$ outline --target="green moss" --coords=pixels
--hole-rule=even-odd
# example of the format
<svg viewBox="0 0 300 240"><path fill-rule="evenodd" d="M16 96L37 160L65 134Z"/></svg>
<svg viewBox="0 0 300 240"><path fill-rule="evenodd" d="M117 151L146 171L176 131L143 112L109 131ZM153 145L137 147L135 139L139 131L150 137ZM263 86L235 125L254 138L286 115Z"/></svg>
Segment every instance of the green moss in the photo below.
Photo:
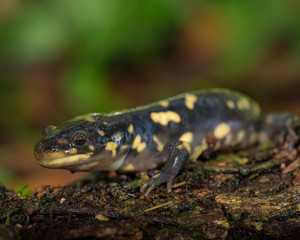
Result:
<svg viewBox="0 0 300 240"><path fill-rule="evenodd" d="M33 194L30 189L26 186L19 186L17 190L17 193L22 197L29 197L33 195Z"/></svg>
<svg viewBox="0 0 300 240"><path fill-rule="evenodd" d="M251 174L249 177L249 179L253 179L257 177L258 175L258 173L253 173L255 174Z"/></svg>

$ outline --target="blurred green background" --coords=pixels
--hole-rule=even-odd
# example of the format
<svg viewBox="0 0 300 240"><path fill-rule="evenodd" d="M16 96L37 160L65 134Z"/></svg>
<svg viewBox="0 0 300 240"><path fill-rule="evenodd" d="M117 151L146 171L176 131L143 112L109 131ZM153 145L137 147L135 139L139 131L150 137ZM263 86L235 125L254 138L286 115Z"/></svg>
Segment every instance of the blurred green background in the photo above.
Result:
<svg viewBox="0 0 300 240"><path fill-rule="evenodd" d="M300 93L300 2L291 0L241 1L226 1L132 0L128 1L116 0L70 0L33 0L29 1L11 0L1 0L0 5L0 96L1 103L0 132L0 181L10 188L25 185L34 188L41 184L64 184L83 175L79 174L72 175L62 170L48 170L40 167L34 162L33 151L34 144L39 140L43 128L51 124L58 124L77 115L93 112L103 112L137 106L187 91L210 87L225 87L239 90L249 95L261 103L264 111L290 111L299 114Z"/></svg>

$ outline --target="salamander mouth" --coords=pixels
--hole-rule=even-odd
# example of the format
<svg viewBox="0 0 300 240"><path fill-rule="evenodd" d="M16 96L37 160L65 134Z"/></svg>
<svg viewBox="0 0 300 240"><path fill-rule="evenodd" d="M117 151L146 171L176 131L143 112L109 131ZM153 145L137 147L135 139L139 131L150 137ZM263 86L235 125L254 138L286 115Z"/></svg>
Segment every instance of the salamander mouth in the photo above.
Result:
<svg viewBox="0 0 300 240"><path fill-rule="evenodd" d="M93 152L83 154L65 155L63 156L65 157L53 158L53 154L42 154L35 153L36 158L39 164L43 167L51 169L64 169L72 171L70 172L85 171L107 171L116 170L122 163L126 156L126 154L119 158L113 160L109 158L102 158L100 159L94 156L92 156Z"/></svg>
<svg viewBox="0 0 300 240"><path fill-rule="evenodd" d="M50 154L40 153L36 153L35 151L35 156L39 164L44 167L49 168L66 168L68 169L75 166L79 165L86 164L93 161L93 159L91 159L92 152L87 153L83 154L67 155L63 154L60 152L55 152Z"/></svg>

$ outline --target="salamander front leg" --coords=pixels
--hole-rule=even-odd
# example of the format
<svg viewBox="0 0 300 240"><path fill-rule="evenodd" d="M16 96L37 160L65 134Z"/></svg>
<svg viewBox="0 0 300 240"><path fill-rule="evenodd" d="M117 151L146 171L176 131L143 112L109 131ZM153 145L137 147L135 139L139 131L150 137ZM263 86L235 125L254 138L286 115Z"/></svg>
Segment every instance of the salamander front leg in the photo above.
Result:
<svg viewBox="0 0 300 240"><path fill-rule="evenodd" d="M161 172L152 178L145 182L141 189L141 192L145 192L145 196L146 196L152 191L154 187L158 186L163 183L167 182L167 188L169 192L170 192L172 188L172 184L174 179L178 173L180 171L187 160L190 154L190 146L188 143L179 141L178 142L170 143L165 147L170 153L167 161L166 164L161 171Z"/></svg>

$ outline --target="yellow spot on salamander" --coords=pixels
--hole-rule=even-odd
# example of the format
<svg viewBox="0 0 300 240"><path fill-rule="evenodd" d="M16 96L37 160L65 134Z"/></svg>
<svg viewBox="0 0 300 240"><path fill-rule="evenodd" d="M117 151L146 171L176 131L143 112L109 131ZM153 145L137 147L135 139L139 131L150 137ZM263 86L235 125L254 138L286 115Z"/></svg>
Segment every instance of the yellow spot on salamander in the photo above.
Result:
<svg viewBox="0 0 300 240"><path fill-rule="evenodd" d="M228 100L226 103L226 105L229 107L227 108L234 109L235 108L235 104L232 100Z"/></svg>
<svg viewBox="0 0 300 240"><path fill-rule="evenodd" d="M103 130L98 130L98 134L102 137L104 137L104 133L105 134Z"/></svg>
<svg viewBox="0 0 300 240"><path fill-rule="evenodd" d="M94 151L95 149L94 145L90 145L89 148L91 151Z"/></svg>
<svg viewBox="0 0 300 240"><path fill-rule="evenodd" d="M160 106L167 107L169 106L169 101L165 100L161 101L159 103Z"/></svg>
<svg viewBox="0 0 300 240"><path fill-rule="evenodd" d="M135 170L135 166L134 168L133 164L129 164L123 169L126 171L131 171Z"/></svg>
<svg viewBox="0 0 300 240"><path fill-rule="evenodd" d="M136 150L138 151L136 152L141 152L146 148L146 144L147 143L143 142L139 144Z"/></svg>
<svg viewBox="0 0 300 240"><path fill-rule="evenodd" d="M190 158L193 160L197 160L197 159L203 152L204 151L206 150L208 146L205 139L203 139L201 145L195 147L193 151L193 153Z"/></svg>
<svg viewBox="0 0 300 240"><path fill-rule="evenodd" d="M193 95L195 94L190 94L188 93L186 94L185 95L185 104L188 109L193 110L194 108L194 104L195 104L197 100L197 96Z"/></svg>
<svg viewBox="0 0 300 240"><path fill-rule="evenodd" d="M122 145L121 148L121 150L123 150L127 149L128 145Z"/></svg>
<svg viewBox="0 0 300 240"><path fill-rule="evenodd" d="M159 145L158 144L157 149L159 152L163 151L164 147L164 145Z"/></svg>
<svg viewBox="0 0 300 240"><path fill-rule="evenodd" d="M228 124L224 123L219 124L215 129L214 132L214 136L219 139L223 138L230 132L231 128Z"/></svg>
<svg viewBox="0 0 300 240"><path fill-rule="evenodd" d="M228 134L225 139L225 142L224 142L226 146L234 145L232 143L232 135L230 134Z"/></svg>
<svg viewBox="0 0 300 240"><path fill-rule="evenodd" d="M132 124L130 124L127 129L128 133L132 133L131 134L134 132L134 128Z"/></svg>
<svg viewBox="0 0 300 240"><path fill-rule="evenodd" d="M186 132L188 133L184 133L179 139L180 141L185 142L191 143L191 142L193 138L193 134L190 132Z"/></svg>
<svg viewBox="0 0 300 240"><path fill-rule="evenodd" d="M249 100L248 100L244 97L243 97L239 99L237 103L237 106L239 110L247 110L251 107L250 106Z"/></svg>
<svg viewBox="0 0 300 240"><path fill-rule="evenodd" d="M143 151L146 147L146 143L144 141L143 143L140 135L137 135L134 140L132 144L132 149L136 149L137 152L139 152Z"/></svg>
<svg viewBox="0 0 300 240"><path fill-rule="evenodd" d="M255 116L259 116L261 114L261 110L259 106L255 101L252 106L253 108L253 112Z"/></svg>
<svg viewBox="0 0 300 240"><path fill-rule="evenodd" d="M95 122L95 119L91 116L85 119L85 120L89 122Z"/></svg>
<svg viewBox="0 0 300 240"><path fill-rule="evenodd" d="M64 138L59 138L57 141L58 144L67 144L68 142L68 140Z"/></svg>
<svg viewBox="0 0 300 240"><path fill-rule="evenodd" d="M74 148L69 151L67 152L70 154L75 154L79 151L75 148Z"/></svg>
<svg viewBox="0 0 300 240"><path fill-rule="evenodd" d="M178 113L172 111L169 111L165 112L152 112L150 115L151 118L153 122L158 123L159 123L164 126L166 126L169 122L170 121L175 121L173 122L178 123L182 120L181 119Z"/></svg>
<svg viewBox="0 0 300 240"><path fill-rule="evenodd" d="M182 150L180 149L186 148L189 153L191 153L191 147L189 143L185 142L183 142L183 143L177 146L176 147L176 148Z"/></svg>
<svg viewBox="0 0 300 240"><path fill-rule="evenodd" d="M245 136L245 131L241 130L240 130L237 135L237 142L239 143L243 141Z"/></svg>
<svg viewBox="0 0 300 240"><path fill-rule="evenodd" d="M157 151L161 152L163 150L164 146L156 135L153 135L153 140L157 145Z"/></svg>
<svg viewBox="0 0 300 240"><path fill-rule="evenodd" d="M257 136L258 137L256 133L254 132L252 132L249 137L249 142L250 144L254 144L257 140Z"/></svg>
<svg viewBox="0 0 300 240"><path fill-rule="evenodd" d="M134 140L132 146L133 149L136 149L141 142L141 136L139 135L137 135Z"/></svg>
<svg viewBox="0 0 300 240"><path fill-rule="evenodd" d="M116 152L117 144L115 142L111 141L109 143L108 141L105 148L107 151L111 151L112 153L113 158L115 155L116 157Z"/></svg>

